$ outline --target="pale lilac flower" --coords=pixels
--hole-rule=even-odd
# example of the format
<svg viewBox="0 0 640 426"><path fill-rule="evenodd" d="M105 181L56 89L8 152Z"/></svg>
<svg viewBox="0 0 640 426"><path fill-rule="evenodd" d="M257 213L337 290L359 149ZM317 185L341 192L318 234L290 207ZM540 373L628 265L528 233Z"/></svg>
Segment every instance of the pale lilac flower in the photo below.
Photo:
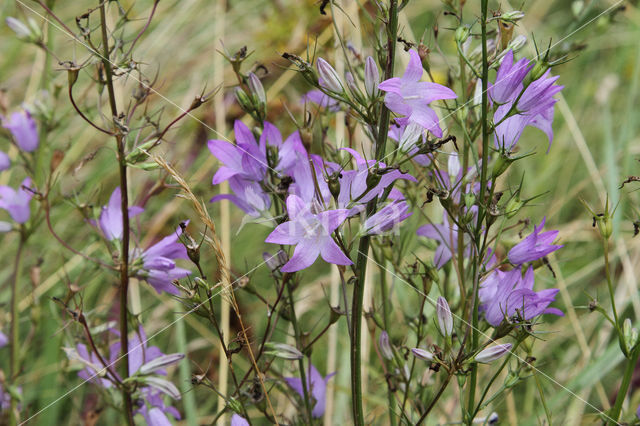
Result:
<svg viewBox="0 0 640 426"><path fill-rule="evenodd" d="M32 37L32 33L28 26L19 20L13 17L7 17L5 21L8 27L17 35L18 39L24 40L28 40Z"/></svg>
<svg viewBox="0 0 640 426"><path fill-rule="evenodd" d="M310 102L314 103L323 108L327 108L331 112L336 112L340 110L339 102L335 99L330 97L317 88L306 93L302 98L302 102Z"/></svg>
<svg viewBox="0 0 640 426"><path fill-rule="evenodd" d="M208 147L211 153L225 165L220 167L214 176L212 183L215 185L227 180L235 176L250 180L261 181L265 178L267 168L266 147L262 141L258 145L252 132L245 124L238 120L235 121L234 128L236 143L235 145L223 140L208 140Z"/></svg>
<svg viewBox="0 0 640 426"><path fill-rule="evenodd" d="M539 226L534 226L534 232L528 236L509 251L508 258L511 263L515 265L520 265L524 263L537 260L563 247L563 245L552 245L553 241L557 238L559 231L540 232L543 228L546 220L545 216Z"/></svg>
<svg viewBox="0 0 640 426"><path fill-rule="evenodd" d="M514 64L513 50L509 50L503 59L497 72L495 84L489 84L488 94L490 99L497 104L504 104L515 99L522 91L524 78L533 67L527 59L523 58Z"/></svg>
<svg viewBox="0 0 640 426"><path fill-rule="evenodd" d="M2 171L6 170L10 167L11 163L9 156L3 151L0 151L0 171Z"/></svg>
<svg viewBox="0 0 640 426"><path fill-rule="evenodd" d="M315 418L321 418L324 414L325 410L326 390L327 381L337 373L331 373L324 378L311 363L309 371L307 371L306 378L307 382L306 387L315 402L312 411L312 416ZM304 390L302 386L302 379L295 377L287 377L285 380L289 386L301 396L304 398Z"/></svg>
<svg viewBox="0 0 640 426"><path fill-rule="evenodd" d="M494 123L501 123L496 126L494 141L496 148L512 149L515 145L526 127L531 126L538 128L545 133L549 141L549 149L553 139L552 123L554 112L554 105L558 101L552 97L562 90L564 86L554 85L559 76L551 77L549 69L543 76L528 85L518 100L514 99L498 107L493 118ZM506 118L514 104L517 114Z"/></svg>
<svg viewBox="0 0 640 426"><path fill-rule="evenodd" d="M448 337L452 335L453 331L453 319L451 311L449 305L444 297L439 296L437 300L436 306L436 310L438 323L439 328L443 336Z"/></svg>
<svg viewBox="0 0 640 426"><path fill-rule="evenodd" d="M492 272L481 284L479 295L481 303L480 309L484 314L486 321L494 327L499 325L506 318L529 321L543 314L552 314L562 316L563 312L558 309L548 307L555 299L558 289L547 289L537 292L533 291L534 281L533 269L530 265L523 278L521 269L517 268L507 272L497 271Z"/></svg>
<svg viewBox="0 0 640 426"><path fill-rule="evenodd" d="M235 194L220 194L211 198L210 202L215 202L221 200L226 199L232 202L238 207L250 216L254 218L258 218L264 216L268 216L268 212L271 205L271 199L267 193L265 193L260 184L257 182L236 177L229 178L229 187Z"/></svg>
<svg viewBox="0 0 640 426"><path fill-rule="evenodd" d="M1 330L0 333L0 349L8 344L8 338Z"/></svg>
<svg viewBox="0 0 640 426"><path fill-rule="evenodd" d="M145 280L160 294L162 290L174 295L179 294L179 290L173 285L173 281L183 278L191 274L191 271L176 266L175 259L188 259L188 257L185 246L177 241L182 232L180 226L176 231L142 252L138 250L133 252L132 261L141 261L142 265L135 271L135 275L139 278Z"/></svg>
<svg viewBox="0 0 640 426"><path fill-rule="evenodd" d="M424 128L416 123L403 124L397 123L391 125L388 133L388 137L397 142L399 150L412 157L412 160L418 164L424 166L428 166L431 162L430 156L425 154L415 154L419 151L418 143L425 141L424 133Z"/></svg>
<svg viewBox="0 0 640 426"><path fill-rule="evenodd" d="M386 92L385 103L390 110L405 117L411 122L415 122L432 133L437 137L442 137L442 131L439 125L439 119L437 115L428 105L432 102L437 100L457 98L456 94L450 89L437 83L425 82L420 81L423 71L419 55L415 50L411 48L409 62L402 78L395 77L379 83L378 88Z"/></svg>
<svg viewBox="0 0 640 426"><path fill-rule="evenodd" d="M361 232L368 235L384 234L397 229L402 221L403 221L413 214L408 211L408 207L407 203L403 201L393 202L386 205L364 221Z"/></svg>
<svg viewBox="0 0 640 426"><path fill-rule="evenodd" d="M0 186L0 209L6 210L14 221L20 224L22 224L28 221L30 216L30 209L29 204L33 195L32 191L24 188L30 188L31 182L31 178L25 178L18 189L17 191L8 186Z"/></svg>
<svg viewBox="0 0 640 426"><path fill-rule="evenodd" d="M330 235L344 222L348 215L348 210L344 209L321 211L316 204L307 205L300 197L292 194L288 196L286 202L289 221L278 225L265 241L269 243L289 245L296 245L293 256L281 269L282 272L295 272L306 268L312 265L319 255L327 262L340 265L351 265L352 261L346 256Z"/></svg>
<svg viewBox="0 0 640 426"><path fill-rule="evenodd" d="M231 418L230 426L250 426L249 422L244 418L236 413L234 413Z"/></svg>
<svg viewBox="0 0 640 426"><path fill-rule="evenodd" d="M257 99L260 103L266 104L266 95L262 84L257 76L252 72L250 72L248 78L248 85L252 93Z"/></svg>
<svg viewBox="0 0 640 426"><path fill-rule="evenodd" d="M449 224L446 212L443 216L443 224L428 224L422 226L416 231L417 235L429 238L439 242L439 244L434 254L434 261L436 268L440 269L446 264L457 251L458 243L458 228L456 224ZM464 239L465 247L464 252L465 258L470 255L471 248L469 244L469 236L465 234Z"/></svg>
<svg viewBox="0 0 640 426"><path fill-rule="evenodd" d="M39 142L38 129L35 121L27 110L22 111L12 113L9 118L5 117L2 120L2 125L11 132L16 143L20 149L27 152L31 152L37 149Z"/></svg>
<svg viewBox="0 0 640 426"><path fill-rule="evenodd" d="M277 148L278 152L278 158L275 170L286 175L291 175L291 170L295 167L297 162L302 161L307 161L308 156L301 139L300 134L297 130L284 140L278 128L265 120L263 130L260 141L260 145L267 145Z"/></svg>
<svg viewBox="0 0 640 426"><path fill-rule="evenodd" d="M498 344L487 348L483 350L475 356L474 361L481 363L490 363L500 358L511 351L512 346L511 342L506 344Z"/></svg>
<svg viewBox="0 0 640 426"><path fill-rule="evenodd" d="M383 330L380 335L378 343L382 356L388 360L393 359L393 353L390 342L388 333Z"/></svg>
<svg viewBox="0 0 640 426"><path fill-rule="evenodd" d="M121 191L120 187L117 187L112 194L107 205L103 206L99 221L99 225L105 237L110 241L117 239L122 239L123 233L123 222L121 206ZM144 210L142 207L134 206L129 208L129 217L130 219L143 212Z"/></svg>

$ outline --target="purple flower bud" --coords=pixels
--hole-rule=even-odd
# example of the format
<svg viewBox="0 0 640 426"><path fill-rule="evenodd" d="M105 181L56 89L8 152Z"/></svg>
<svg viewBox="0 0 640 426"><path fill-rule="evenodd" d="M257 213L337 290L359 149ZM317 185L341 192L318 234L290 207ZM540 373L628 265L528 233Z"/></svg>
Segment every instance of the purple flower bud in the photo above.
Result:
<svg viewBox="0 0 640 426"><path fill-rule="evenodd" d="M257 99L260 103L266 104L266 95L262 84L258 77L252 72L248 75L248 84L250 89L252 93Z"/></svg>
<svg viewBox="0 0 640 426"><path fill-rule="evenodd" d="M230 426L250 426L249 422L244 418L236 413L234 413L231 418Z"/></svg>
<svg viewBox="0 0 640 426"><path fill-rule="evenodd" d="M16 143L20 149L27 152L31 152L37 149L39 142L38 132L36 123L31 116L28 111L13 112L7 120L7 117L3 117L2 122L3 127L7 128L12 134Z"/></svg>
<svg viewBox="0 0 640 426"><path fill-rule="evenodd" d="M162 355L142 365L139 370L139 373L144 374L149 374L168 366L176 363L183 359L185 355L181 353L174 353L172 354Z"/></svg>
<svg viewBox="0 0 640 426"><path fill-rule="evenodd" d="M372 98L377 96L379 92L377 87L380 82L380 76L378 68L376 62L371 56L367 56L365 63L365 68L364 81L366 93Z"/></svg>
<svg viewBox="0 0 640 426"><path fill-rule="evenodd" d="M436 309L439 328L444 337L448 337L452 335L453 329L453 320L451 311L449 306L445 298L439 297L437 301Z"/></svg>
<svg viewBox="0 0 640 426"><path fill-rule="evenodd" d="M498 344L487 348L483 350L475 356L474 361L481 363L490 363L500 358L509 352L512 348L512 344L509 343L505 344Z"/></svg>
<svg viewBox="0 0 640 426"><path fill-rule="evenodd" d="M17 19L12 17L6 18L6 23L9 28L16 33L17 37L22 40L29 40L31 37L31 30L22 22Z"/></svg>
<svg viewBox="0 0 640 426"><path fill-rule="evenodd" d="M508 256L510 262L515 265L520 265L527 262L537 260L564 246L560 245L551 245L557 236L559 231L550 231L542 233L540 232L544 226L546 220L546 216L538 227L534 226L534 232L528 236L509 251Z"/></svg>
<svg viewBox="0 0 640 426"><path fill-rule="evenodd" d="M413 214L408 211L408 206L406 202L402 201L388 204L371 216L367 218L362 227L363 229L363 233L370 235L386 233L393 230L398 227L400 223Z"/></svg>
<svg viewBox="0 0 640 426"><path fill-rule="evenodd" d="M7 170L10 166L11 162L9 157L5 152L1 151L0 152L0 171L2 171Z"/></svg>
<svg viewBox="0 0 640 426"><path fill-rule="evenodd" d="M389 360L393 359L393 352L390 343L388 334L386 331L382 331L382 332L379 338L379 346L381 353L383 357Z"/></svg>
<svg viewBox="0 0 640 426"><path fill-rule="evenodd" d="M6 335L0 331L0 349L8 344L8 339Z"/></svg>
<svg viewBox="0 0 640 426"><path fill-rule="evenodd" d="M319 76L321 80L321 85L325 88L333 92L340 93L344 91L343 85L335 69L327 62L322 58L318 58L317 63L317 67Z"/></svg>
<svg viewBox="0 0 640 426"><path fill-rule="evenodd" d="M282 343L267 342L265 345L265 354L288 360L298 360L303 358L303 354L296 348L290 345Z"/></svg>
<svg viewBox="0 0 640 426"><path fill-rule="evenodd" d="M424 349L418 348L412 348L411 350L414 355L414 356L425 361L433 361L434 357L433 353L430 352Z"/></svg>
<svg viewBox="0 0 640 426"><path fill-rule="evenodd" d="M0 186L0 209L7 210L14 221L20 224L27 222L30 216L30 209L29 204L33 194L27 189L31 184L30 178L25 178L17 191L8 186Z"/></svg>

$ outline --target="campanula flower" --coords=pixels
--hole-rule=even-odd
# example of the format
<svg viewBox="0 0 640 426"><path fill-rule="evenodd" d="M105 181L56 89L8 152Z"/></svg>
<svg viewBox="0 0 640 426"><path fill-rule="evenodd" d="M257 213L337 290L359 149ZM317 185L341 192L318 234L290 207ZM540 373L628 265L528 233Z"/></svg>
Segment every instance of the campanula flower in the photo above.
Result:
<svg viewBox="0 0 640 426"><path fill-rule="evenodd" d="M188 257L185 246L177 241L182 232L180 226L175 232L143 251L136 249L133 251L132 260L135 266L135 275L139 278L145 280L159 293L162 291L172 294L179 294L179 290L173 285L173 281L190 275L191 271L176 266L175 259L188 259Z"/></svg>
<svg viewBox="0 0 640 426"><path fill-rule="evenodd" d="M417 235L429 238L439 242L439 244L434 254L434 264L439 269L445 265L457 251L458 241L458 228L456 224L449 224L446 212L443 217L443 224L428 224L422 226L416 231ZM464 253L467 258L470 254L471 248L469 244L469 236L464 234L465 248Z"/></svg>
<svg viewBox="0 0 640 426"><path fill-rule="evenodd" d="M340 110L340 106L338 100L330 97L317 88L306 93L302 98L302 102L311 102L316 104L321 107L326 109L331 112L335 112Z"/></svg>
<svg viewBox="0 0 640 426"><path fill-rule="evenodd" d="M364 221L361 232L363 234L371 235L387 233L395 229L407 218L413 214L408 211L408 207L407 203L403 201L393 202L386 205Z"/></svg>
<svg viewBox="0 0 640 426"><path fill-rule="evenodd" d="M475 356L474 361L481 363L490 363L500 358L505 355L510 351L512 347L511 342L506 344L499 344L488 347L483 350Z"/></svg>
<svg viewBox="0 0 640 426"><path fill-rule="evenodd" d="M20 224L22 224L28 221L30 216L30 201L33 195L32 191L24 188L30 188L31 182L31 178L25 178L18 189L16 190L8 186L0 186L0 209L6 210L14 221Z"/></svg>
<svg viewBox="0 0 640 426"><path fill-rule="evenodd" d="M99 225L104 235L109 241L122 239L123 233L123 222L121 206L121 191L120 187L117 187L112 194L107 205L103 206L99 221ZM143 207L134 206L129 208L129 218L132 218L144 211Z"/></svg>
<svg viewBox="0 0 640 426"><path fill-rule="evenodd" d="M418 143L425 143L424 128L416 123L404 124L396 123L391 125L387 136L392 140L398 143L398 150L413 158L411 159L421 166L428 166L431 162L431 156L424 154L416 154L419 149Z"/></svg>
<svg viewBox="0 0 640 426"><path fill-rule="evenodd" d="M417 123L437 137L442 137L442 131L439 125L439 119L435 111L428 106L432 101L457 98L457 96L451 89L436 83L420 81L423 71L419 54L412 48L409 52L410 59L404 74L401 78L395 77L382 82L377 86L381 90L387 92L385 96L385 104L392 111L407 118L409 122Z"/></svg>
<svg viewBox="0 0 640 426"><path fill-rule="evenodd" d="M378 67L374 59L370 56L368 56L365 61L364 76L364 80L365 90L368 96L374 98L378 96L378 85L380 82L380 76L379 72Z"/></svg>
<svg viewBox="0 0 640 426"><path fill-rule="evenodd" d="M312 410L312 416L315 418L321 418L324 414L325 410L326 392L326 386L329 379L336 374L332 373L324 377L319 373L315 367L311 364L309 370L306 375L307 384L306 385L311 397L315 400L315 404ZM284 379L290 387L302 397L304 397L304 390L302 386L302 379L295 377L288 377Z"/></svg>
<svg viewBox="0 0 640 426"><path fill-rule="evenodd" d="M447 337L452 335L453 331L453 319L451 311L448 303L445 298L440 296L437 300L436 306L436 310L438 323L439 328L443 336Z"/></svg>
<svg viewBox="0 0 640 426"><path fill-rule="evenodd" d="M332 92L338 93L342 93L344 91L344 87L336 70L326 61L322 58L318 58L316 66L318 71L319 80L319 84L324 88Z"/></svg>
<svg viewBox="0 0 640 426"><path fill-rule="evenodd" d="M345 221L348 215L348 210L344 209L321 211L317 203L307 204L299 197L293 194L288 196L286 203L289 220L277 226L265 241L269 243L289 245L296 245L293 256L281 269L282 272L295 272L311 266L320 255L326 262L341 265L349 265L353 263L343 252L330 235Z"/></svg>
<svg viewBox="0 0 640 426"><path fill-rule="evenodd" d="M8 338L1 330L0 333L0 349L8 344Z"/></svg>
<svg viewBox="0 0 640 426"><path fill-rule="evenodd" d="M513 50L509 50L504 57L497 72L495 83L489 85L488 94L491 101L501 105L514 100L522 91L524 78L533 67L527 59L523 58L514 64Z"/></svg>
<svg viewBox="0 0 640 426"><path fill-rule="evenodd" d="M35 120L33 119L28 111L24 110L23 111L15 112L8 117L2 117L2 125L12 133L14 140L20 149L27 152L31 152L37 149L39 142L38 130Z"/></svg>
<svg viewBox="0 0 640 426"><path fill-rule="evenodd" d="M252 132L245 124L237 119L234 125L234 129L236 145L224 140L208 140L208 147L211 153L225 165L220 167L214 176L212 183L215 185L227 180L235 176L250 180L259 181L263 180L266 174L267 167L266 150L266 146L262 142L258 144Z"/></svg>
<svg viewBox="0 0 640 426"><path fill-rule="evenodd" d="M479 294L481 304L480 308L484 313L486 321L493 326L498 326L506 318L516 317L517 319L529 321L543 314L563 315L562 311L548 307L555 299L558 289L547 289L537 292L533 291L534 281L533 269L530 265L523 277L521 268L516 268L510 271L494 271L482 282Z"/></svg>
<svg viewBox="0 0 640 426"><path fill-rule="evenodd" d="M220 194L211 198L210 202L215 202L224 199L231 201L238 207L250 216L254 218L258 218L264 216L269 216L268 211L271 205L271 198L264 191L258 182L244 179L236 177L232 177L229 181L229 187L235 193L231 194Z"/></svg>
<svg viewBox="0 0 640 426"><path fill-rule="evenodd" d="M534 232L528 236L509 251L508 256L509 261L515 265L520 265L524 263L537 260L563 247L562 245L552 245L553 241L557 238L559 231L540 232L543 228L546 220L545 216L539 226L534 226Z"/></svg>
<svg viewBox="0 0 640 426"><path fill-rule="evenodd" d="M236 413L234 413L231 418L230 425L233 426L250 426L249 422L244 418Z"/></svg>

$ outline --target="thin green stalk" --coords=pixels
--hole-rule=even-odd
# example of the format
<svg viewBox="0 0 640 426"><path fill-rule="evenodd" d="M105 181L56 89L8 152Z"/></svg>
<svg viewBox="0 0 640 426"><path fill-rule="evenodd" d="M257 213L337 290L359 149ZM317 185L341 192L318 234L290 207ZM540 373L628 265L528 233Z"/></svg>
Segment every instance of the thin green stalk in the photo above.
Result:
<svg viewBox="0 0 640 426"><path fill-rule="evenodd" d="M361 354L361 334L363 302L367 258L370 242L370 236L362 236L359 242L356 264L357 279L354 286L352 305L351 332L351 348L350 355L352 398L352 409L354 424L358 426L364 425L364 419L362 399ZM393 75L398 22L398 0L390 0L387 30L388 39L387 46L387 60L385 68L385 80L391 78ZM390 111L386 106L382 105L376 141L375 152L376 159L381 159L384 155L387 136L390 120ZM367 204L367 216L369 217L376 211L377 197Z"/></svg>
<svg viewBox="0 0 640 426"><path fill-rule="evenodd" d="M19 329L18 306L18 284L20 277L21 263L23 250L26 239L23 230L21 230L19 243L14 264L14 269L11 284L11 325L10 362L10 381L13 386L19 373L20 368L19 357ZM10 424L15 425L19 423L19 415L17 407L17 400L12 397L10 407Z"/></svg>
<svg viewBox="0 0 640 426"><path fill-rule="evenodd" d="M198 415L195 398L195 394L191 390L191 371L190 364L188 359L183 359L179 365L179 373L183 403L185 412L185 418L188 426L197 426ZM182 306L180 302L176 301L176 341L178 351L187 355L187 345L186 328L184 323L181 319L181 314L178 313Z"/></svg>
<svg viewBox="0 0 640 426"><path fill-rule="evenodd" d="M610 297L615 324L616 329L619 335L620 335L619 321L615 301L615 295L612 282L610 271L609 252L609 248L608 239L604 239L603 242L604 254L605 274L607 281L608 289Z"/></svg>
<svg viewBox="0 0 640 426"><path fill-rule="evenodd" d="M640 355L640 346L637 346L627 360L627 363L622 381L613 407L610 411L608 425L617 425L620 416L622 405L626 396L636 364Z"/></svg>
<svg viewBox="0 0 640 426"><path fill-rule="evenodd" d="M303 396L307 418L310 425L312 422L312 413L308 385L304 363L304 357L298 360L301 382L303 390ZM291 280L288 280L286 284L290 302L291 312L290 319L294 329L295 339L297 344L300 344L301 340L301 334L295 311L293 292Z"/></svg>
<svg viewBox="0 0 640 426"><path fill-rule="evenodd" d="M121 357L120 374L124 383L129 376L128 343L128 297L129 275L128 271L130 230L128 207L128 194L127 171L124 137L119 131L115 133L119 170L121 194L121 206L123 230L120 267L120 299L119 303L120 313L119 321L120 329ZM112 116L115 120L118 115L115 93L113 85L113 74L110 61L109 39L107 29L105 4L104 0L99 0L100 15L103 50L102 61L104 68L109 101ZM133 407L130 390L127 385L122 385L122 393L125 419L128 425L134 426Z"/></svg>
<svg viewBox="0 0 640 426"><path fill-rule="evenodd" d="M488 117L488 74L489 70L488 63L487 40L487 24L488 0L482 0L481 5L481 23L482 63L482 94L481 111L482 141L483 146L480 188L480 206L485 210L485 191L487 183L488 156L489 146ZM480 268L474 267L474 285L472 327L472 349L475 350L478 345L478 299L477 294L478 288L477 281ZM475 395L477 376L477 365L475 362L471 368L471 373L469 383L468 413L472 412L475 406ZM477 252L474 265L480 260L476 259L483 254ZM472 419L468 417L467 421L470 425ZM484 217L484 215L479 214L478 217ZM482 223L478 223L479 229Z"/></svg>

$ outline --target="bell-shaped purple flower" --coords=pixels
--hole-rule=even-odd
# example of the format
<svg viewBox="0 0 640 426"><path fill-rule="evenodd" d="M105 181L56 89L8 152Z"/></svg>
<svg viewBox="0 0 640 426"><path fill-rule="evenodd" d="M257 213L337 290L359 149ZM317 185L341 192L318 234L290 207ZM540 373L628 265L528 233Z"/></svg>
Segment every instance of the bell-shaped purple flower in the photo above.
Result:
<svg viewBox="0 0 640 426"><path fill-rule="evenodd" d="M339 101L335 99L330 97L317 88L306 93L302 98L303 103L310 102L314 103L323 108L327 109L331 112L335 112L340 110L340 106Z"/></svg>
<svg viewBox="0 0 640 426"><path fill-rule="evenodd" d="M315 367L311 364L309 370L306 375L307 382L306 387L315 402L312 409L312 416L315 418L320 418L324 415L326 398L326 386L329 379L336 374L332 373L324 377L319 373ZM284 379L290 387L302 397L304 397L304 390L302 386L302 379L295 377L288 377Z"/></svg>
<svg viewBox="0 0 640 426"><path fill-rule="evenodd" d="M0 349L8 344L8 338L1 330L0 333Z"/></svg>
<svg viewBox="0 0 640 426"><path fill-rule="evenodd" d="M233 426L250 426L249 422L244 418L236 413L234 413L231 418L230 425Z"/></svg>
<svg viewBox="0 0 640 426"><path fill-rule="evenodd" d="M37 149L39 142L38 129L35 121L27 110L20 111L12 113L9 118L5 117L2 120L2 125L11 132L16 143L20 149L27 152L31 152Z"/></svg>
<svg viewBox="0 0 640 426"><path fill-rule="evenodd" d="M457 251L458 243L458 228L456 224L449 224L446 212L443 216L443 224L428 224L422 226L416 231L417 235L429 238L439 242L439 244L434 254L434 264L439 269L447 263ZM469 237L465 234L464 238L465 246L464 253L468 258L471 248L469 245Z"/></svg>
<svg viewBox="0 0 640 426"><path fill-rule="evenodd" d="M263 180L267 171L266 147L262 142L258 144L250 130L242 121L236 120L234 127L236 145L223 140L208 140L208 147L211 153L225 165L220 167L214 176L212 183L216 185L235 176L250 180L259 181Z"/></svg>
<svg viewBox="0 0 640 426"><path fill-rule="evenodd" d="M300 197L292 194L288 196L286 202L289 221L278 225L265 241L269 243L289 245L296 245L293 256L281 269L282 272L295 272L311 266L320 255L326 262L341 265L349 265L353 262L348 258L332 238L332 233L344 222L348 215L348 209L329 210L321 212L316 204L307 205Z"/></svg>
<svg viewBox="0 0 640 426"><path fill-rule="evenodd" d="M145 280L159 293L162 291L172 294L179 294L179 290L172 284L174 280L181 279L191 274L191 271L176 266L175 259L188 259L188 257L185 246L177 241L182 232L180 226L176 231L142 252L134 251L133 260L138 259L142 261L142 265L135 273L138 278Z"/></svg>
<svg viewBox="0 0 640 426"><path fill-rule="evenodd" d="M442 137L442 131L439 125L439 119L435 111L428 106L432 101L457 98L457 96L451 89L436 83L420 81L423 71L419 55L413 48L409 52L410 59L404 74L401 78L395 77L382 82L377 86L381 90L387 92L385 96L385 104L392 111L407 118L409 122L415 122L438 137Z"/></svg>
<svg viewBox="0 0 640 426"><path fill-rule="evenodd" d="M8 186L0 186L0 209L6 210L14 221L20 224L22 224L28 221L30 216L30 201L33 195L32 191L24 188L30 188L31 182L31 178L25 178L19 188L16 190Z"/></svg>
<svg viewBox="0 0 640 426"><path fill-rule="evenodd" d="M99 221L99 225L105 237L110 241L117 239L122 239L123 233L123 223L121 205L121 191L120 187L117 187L112 194L107 205L103 206ZM142 207L134 206L129 208L129 217L130 219L143 212L144 210Z"/></svg>
<svg viewBox="0 0 640 426"><path fill-rule="evenodd" d="M514 100L519 95L522 90L524 78L533 67L527 59L523 58L514 64L514 59L513 50L509 50L504 57L497 72L495 83L491 84L488 90L489 97L491 101L501 105Z"/></svg>
<svg viewBox="0 0 640 426"><path fill-rule="evenodd" d="M559 231L540 232L543 228L546 220L546 216L538 227L534 226L534 232L528 236L509 251L508 256L509 261L514 265L518 265L537 260L564 246L562 245L552 245L553 241L557 238Z"/></svg>
<svg viewBox="0 0 640 426"><path fill-rule="evenodd" d="M413 214L408 211L408 207L407 203L403 201L393 202L386 205L364 221L361 232L362 234L373 235L386 233L392 231L398 227L402 221L403 221Z"/></svg>

